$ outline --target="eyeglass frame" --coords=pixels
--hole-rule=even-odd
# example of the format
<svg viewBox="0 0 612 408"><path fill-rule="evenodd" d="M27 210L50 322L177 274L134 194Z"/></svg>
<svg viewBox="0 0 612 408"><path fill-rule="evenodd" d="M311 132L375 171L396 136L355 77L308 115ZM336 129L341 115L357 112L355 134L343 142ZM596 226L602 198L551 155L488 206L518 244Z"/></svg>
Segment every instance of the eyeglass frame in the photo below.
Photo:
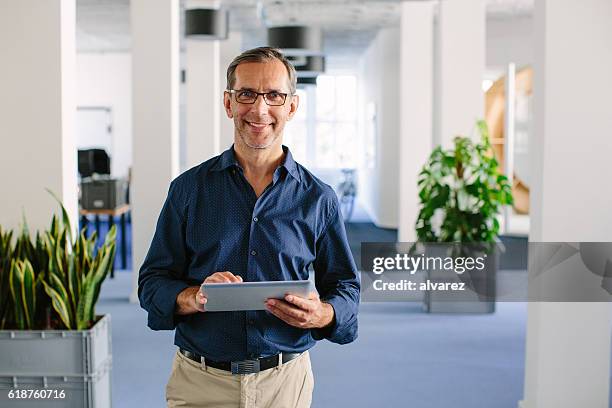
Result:
<svg viewBox="0 0 612 408"><path fill-rule="evenodd" d="M258 92L248 89L228 89L224 90L230 94L234 94L236 102L240 104L255 104L260 95L262 96L265 103L269 106L284 106L287 100L287 96L294 96L294 94L275 91L265 92ZM254 93L257 95L255 99L251 103L238 101L236 93L240 91L246 91ZM280 95L283 95L284 99L282 104L278 105L272 105L267 101L266 95L271 93L276 93Z"/></svg>

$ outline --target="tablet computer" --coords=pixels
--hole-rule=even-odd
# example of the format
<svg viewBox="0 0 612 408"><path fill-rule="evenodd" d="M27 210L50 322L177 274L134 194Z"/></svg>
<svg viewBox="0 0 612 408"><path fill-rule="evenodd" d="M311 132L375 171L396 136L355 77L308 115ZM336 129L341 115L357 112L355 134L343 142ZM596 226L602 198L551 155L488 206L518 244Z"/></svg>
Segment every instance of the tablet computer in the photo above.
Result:
<svg viewBox="0 0 612 408"><path fill-rule="evenodd" d="M288 294L294 294L301 297L307 297L310 292L316 291L316 290L311 280L298 280L294 281L265 281L233 283L203 283L200 288L207 298L207 302L204 307L207 312L222 311L266 310L265 301L269 298L282 299Z"/></svg>

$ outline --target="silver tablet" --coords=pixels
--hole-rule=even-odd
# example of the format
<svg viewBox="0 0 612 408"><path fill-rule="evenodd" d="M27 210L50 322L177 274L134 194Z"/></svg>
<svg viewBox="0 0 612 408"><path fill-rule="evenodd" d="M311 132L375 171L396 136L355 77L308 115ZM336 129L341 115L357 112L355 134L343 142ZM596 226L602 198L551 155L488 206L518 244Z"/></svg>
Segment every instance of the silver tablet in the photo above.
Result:
<svg viewBox="0 0 612 408"><path fill-rule="evenodd" d="M201 289L207 298L207 302L205 305L205 311L234 311L257 310L266 310L265 301L269 298L282 299L288 294L294 294L301 297L307 297L310 292L317 292L312 282L308 280L299 280L297 281L266 281L234 283L205 283L201 285Z"/></svg>

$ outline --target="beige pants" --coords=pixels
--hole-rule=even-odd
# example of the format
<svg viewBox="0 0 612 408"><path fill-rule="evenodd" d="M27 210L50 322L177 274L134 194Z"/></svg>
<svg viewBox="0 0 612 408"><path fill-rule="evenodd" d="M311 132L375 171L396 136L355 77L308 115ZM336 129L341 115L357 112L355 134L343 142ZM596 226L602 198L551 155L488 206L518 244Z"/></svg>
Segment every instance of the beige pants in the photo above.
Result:
<svg viewBox="0 0 612 408"><path fill-rule="evenodd" d="M172 372L166 387L166 398L169 408L176 407L253 408L307 408L311 405L314 380L309 355L307 351L300 356L279 367L268 369L255 374L233 375L230 372L210 367L202 368L201 364L187 358L177 351L173 363Z"/></svg>

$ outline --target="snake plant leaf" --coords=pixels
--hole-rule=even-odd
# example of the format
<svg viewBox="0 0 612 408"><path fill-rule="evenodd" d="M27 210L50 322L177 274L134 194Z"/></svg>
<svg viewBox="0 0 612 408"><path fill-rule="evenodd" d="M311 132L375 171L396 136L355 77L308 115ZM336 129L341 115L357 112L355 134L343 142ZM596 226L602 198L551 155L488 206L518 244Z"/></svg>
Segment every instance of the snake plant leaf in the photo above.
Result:
<svg viewBox="0 0 612 408"><path fill-rule="evenodd" d="M71 243L73 239L72 234L72 230L69 216L62 202L57 196L54 192L49 189L45 189L57 202L60 206L62 211L62 223L64 226L68 231L68 238Z"/></svg>
<svg viewBox="0 0 612 408"><path fill-rule="evenodd" d="M113 255L114 241L110 239L108 240L110 247L105 246L101 247L96 258L99 260L97 268L88 274L84 282L81 294L78 314L81 320L76 323L84 328L89 327L95 316L94 306L100 291L101 284L110 268ZM110 236L114 232L111 227Z"/></svg>
<svg viewBox="0 0 612 408"><path fill-rule="evenodd" d="M22 275L22 271L17 264L20 261L12 260L11 265L9 278L10 286L10 290L13 301L15 316L15 322L18 329L25 329L25 321L22 306L20 302L21 284L23 280Z"/></svg>
<svg viewBox="0 0 612 408"><path fill-rule="evenodd" d="M106 235L104 245L107 246L112 245L110 244L115 243L117 230L115 225L112 225L112 226Z"/></svg>
<svg viewBox="0 0 612 408"><path fill-rule="evenodd" d="M78 280L76 268L76 264L77 260L76 257L70 257L69 261L68 270L68 274L67 278L68 282L68 289L70 302L70 306L73 316L76 312L77 305L78 287Z"/></svg>
<svg viewBox="0 0 612 408"><path fill-rule="evenodd" d="M76 328L71 325L68 309L64 301L58 292L49 285L48 283L43 281L45 291L50 298L54 309L57 313L65 327L68 329L72 329Z"/></svg>
<svg viewBox="0 0 612 408"><path fill-rule="evenodd" d="M68 321L73 322L73 315L70 308L70 299L67 291L61 279L55 275L51 275L49 283L50 287L56 291L58 295L61 299L67 310Z"/></svg>
<svg viewBox="0 0 612 408"><path fill-rule="evenodd" d="M10 260L12 259L11 242L12 231L6 232L5 234L0 225L0 330L2 330L5 326L9 317L10 309L12 309L10 289L9 286Z"/></svg>
<svg viewBox="0 0 612 408"><path fill-rule="evenodd" d="M91 303L93 294L90 289L91 283L89 280L84 280L82 287L79 302L77 309L77 313L76 318L77 329L81 330L89 327L89 316L90 314L88 308Z"/></svg>
<svg viewBox="0 0 612 408"><path fill-rule="evenodd" d="M58 223L57 219L55 215L53 215L52 218L51 226L50 227L49 234L54 237L56 237L58 234Z"/></svg>
<svg viewBox="0 0 612 408"><path fill-rule="evenodd" d="M110 272L113 266L113 262L115 257L115 253L116 247L114 242L109 244L106 250L107 252L104 257L108 259L108 261L105 268L99 271L94 277L93 296L93 300L92 307L90 311L90 318L92 321L95 317L95 305L99 297L100 292L102 283L107 276Z"/></svg>
<svg viewBox="0 0 612 408"><path fill-rule="evenodd" d="M34 322L34 316L36 304L35 275L31 263L26 258L21 265L23 279L21 287L21 300L24 311L24 317L27 330L33 328Z"/></svg>
<svg viewBox="0 0 612 408"><path fill-rule="evenodd" d="M62 280L66 280L66 273L63 260L66 254L64 246L62 245L62 241L65 246L66 238L66 230L63 230L60 234L57 243L55 247L55 261L58 275Z"/></svg>
<svg viewBox="0 0 612 408"><path fill-rule="evenodd" d="M87 239L85 235L85 230L83 230L80 237L79 242L79 247L75 252L79 259L78 265L79 267L79 276L81 276L82 272L87 269L88 263L88 244Z"/></svg>

